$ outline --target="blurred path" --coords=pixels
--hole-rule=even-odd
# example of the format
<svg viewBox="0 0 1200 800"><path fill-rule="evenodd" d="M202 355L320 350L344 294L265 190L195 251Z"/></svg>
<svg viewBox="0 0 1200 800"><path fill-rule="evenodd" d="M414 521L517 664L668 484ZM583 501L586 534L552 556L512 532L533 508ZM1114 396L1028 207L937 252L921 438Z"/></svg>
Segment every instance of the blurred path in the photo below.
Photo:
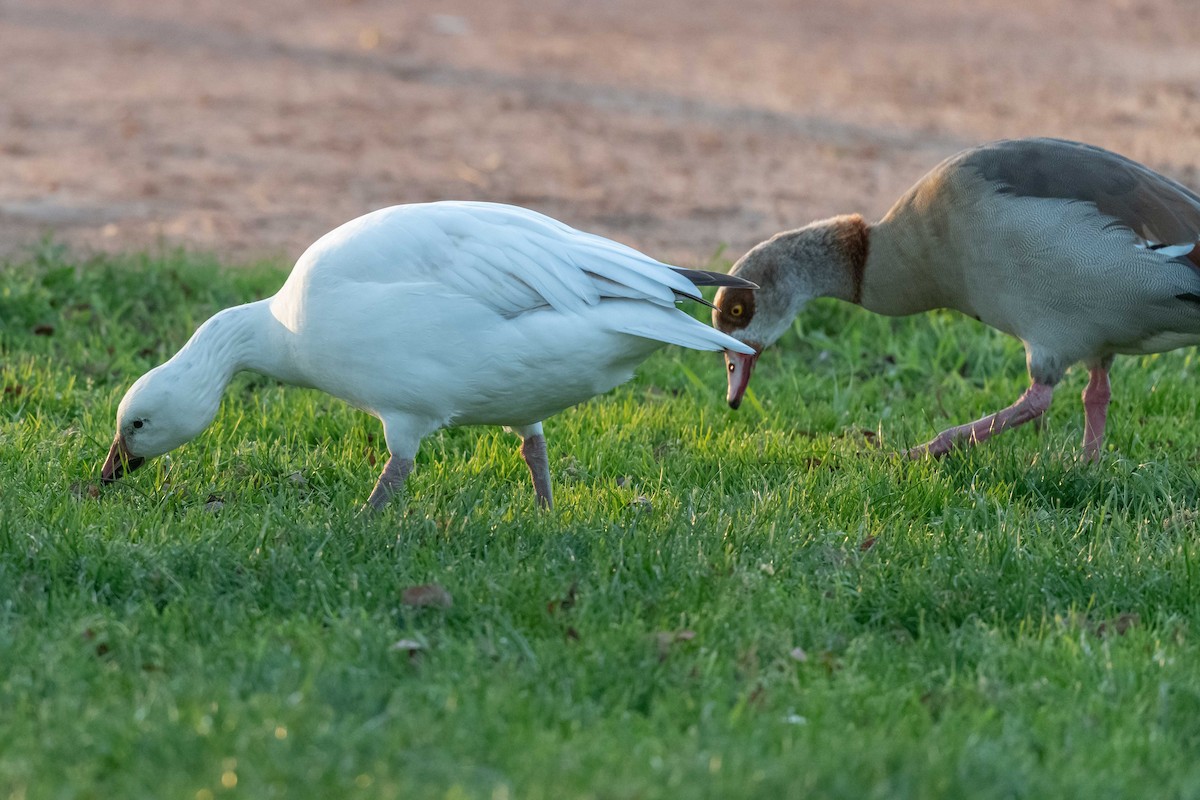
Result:
<svg viewBox="0 0 1200 800"><path fill-rule="evenodd" d="M382 204L449 198L487 199L527 205L682 263L703 262L725 243L733 256L768 234L832 213L858 209L874 216L936 161L971 142L1006 136L1049 134L1083 139L1119 150L1200 189L1200 51L1187 39L1200 13L1192 1L1094 4L1078 0L874 3L815 4L788 2L510 0L496 3L370 0L140 1L0 1L0 253L12 253L52 229L59 238L85 247L109 249L181 244L236 257L294 257L321 232Z"/></svg>

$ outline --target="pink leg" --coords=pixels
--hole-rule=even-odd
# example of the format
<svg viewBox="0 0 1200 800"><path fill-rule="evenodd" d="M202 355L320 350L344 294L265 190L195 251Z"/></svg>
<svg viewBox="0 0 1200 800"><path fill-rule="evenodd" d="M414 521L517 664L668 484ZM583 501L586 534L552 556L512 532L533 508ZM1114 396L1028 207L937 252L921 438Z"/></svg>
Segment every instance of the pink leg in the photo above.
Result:
<svg viewBox="0 0 1200 800"><path fill-rule="evenodd" d="M940 457L960 444L973 445L1005 430L1022 424L1042 415L1050 405L1053 394L1053 386L1035 382L1014 404L1003 410L970 423L945 430L929 442L909 450L907 456L914 459L926 456Z"/></svg>
<svg viewBox="0 0 1200 800"><path fill-rule="evenodd" d="M1108 373L1109 362L1102 362L1091 366L1089 373L1089 382L1083 391L1082 396L1085 413L1085 426L1082 444L1084 461L1098 461L1102 450L1108 407L1111 395Z"/></svg>

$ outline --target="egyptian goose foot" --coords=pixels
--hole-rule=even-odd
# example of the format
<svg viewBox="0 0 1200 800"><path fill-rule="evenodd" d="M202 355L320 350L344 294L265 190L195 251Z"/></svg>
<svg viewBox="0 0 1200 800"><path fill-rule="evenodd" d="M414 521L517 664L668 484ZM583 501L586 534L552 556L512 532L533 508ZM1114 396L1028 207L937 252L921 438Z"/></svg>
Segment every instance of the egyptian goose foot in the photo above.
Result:
<svg viewBox="0 0 1200 800"><path fill-rule="evenodd" d="M1053 386L1035 382L1014 404L1000 411L970 423L954 427L941 432L933 440L907 451L907 457L914 460L926 457L942 457L956 447L973 445L1013 427L1023 424L1041 416L1049 406L1053 395Z"/></svg>

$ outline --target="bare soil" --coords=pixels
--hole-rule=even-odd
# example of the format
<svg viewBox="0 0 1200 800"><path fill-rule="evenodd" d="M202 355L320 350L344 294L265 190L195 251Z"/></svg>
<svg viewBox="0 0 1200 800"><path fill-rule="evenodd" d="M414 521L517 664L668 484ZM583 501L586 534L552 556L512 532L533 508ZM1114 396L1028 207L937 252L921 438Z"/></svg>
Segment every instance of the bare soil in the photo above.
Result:
<svg viewBox="0 0 1200 800"><path fill-rule="evenodd" d="M403 0L0 0L0 256L17 254L47 234L86 251L177 246L216 252L226 259L293 258L323 231L384 204L449 198L494 200L528 206L679 263L704 263L723 245L734 256L773 232L841 211L881 215L897 195L940 159L969 144L995 138L1050 134L1089 141L1126 154L1200 188L1200 6L1193 0L1008 0L815 3L780 0Z"/></svg>

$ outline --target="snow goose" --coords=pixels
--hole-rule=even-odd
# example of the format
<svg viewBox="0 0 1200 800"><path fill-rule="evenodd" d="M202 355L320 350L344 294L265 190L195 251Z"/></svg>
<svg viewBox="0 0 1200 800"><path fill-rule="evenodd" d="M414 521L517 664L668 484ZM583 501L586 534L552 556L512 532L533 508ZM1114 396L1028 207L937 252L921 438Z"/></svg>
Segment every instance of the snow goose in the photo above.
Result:
<svg viewBox="0 0 1200 800"><path fill-rule="evenodd" d="M665 343L704 350L754 353L751 348L676 309L678 298L703 301L696 285L754 286L741 278L666 266L627 246L577 230L536 212L496 203L441 202L389 207L348 222L320 238L300 258L279 292L270 298L221 311L204 323L177 354L136 381L118 406L116 436L100 475L106 483L199 435L214 419L225 387L236 372L250 369L287 383L321 389L379 417L391 455L367 503L379 509L405 483L422 438L443 426L499 424L518 433L540 505L549 507L553 500L542 420L629 379L638 364Z"/></svg>
<svg viewBox="0 0 1200 800"><path fill-rule="evenodd" d="M1114 355L1160 352L1200 342L1200 197L1184 186L1120 155L1087 144L1044 138L994 142L967 150L942 162L901 197L881 221L869 225L859 215L839 216L777 235L750 250L730 272L760 284L759 292L727 287L717 292L714 326L753 347L756 354L726 353L729 405L738 408L761 350L777 340L810 298L829 296L853 302L882 315L905 315L941 307L952 308L1020 339L1025 344L1031 386L1013 405L968 424L952 427L907 453L912 457L943 455L959 444L972 444L1040 416L1050 404L1054 388L1070 365L1083 361L1091 373L1083 395L1084 415L1083 457L1094 461L1101 452L1110 394L1108 374Z"/></svg>

